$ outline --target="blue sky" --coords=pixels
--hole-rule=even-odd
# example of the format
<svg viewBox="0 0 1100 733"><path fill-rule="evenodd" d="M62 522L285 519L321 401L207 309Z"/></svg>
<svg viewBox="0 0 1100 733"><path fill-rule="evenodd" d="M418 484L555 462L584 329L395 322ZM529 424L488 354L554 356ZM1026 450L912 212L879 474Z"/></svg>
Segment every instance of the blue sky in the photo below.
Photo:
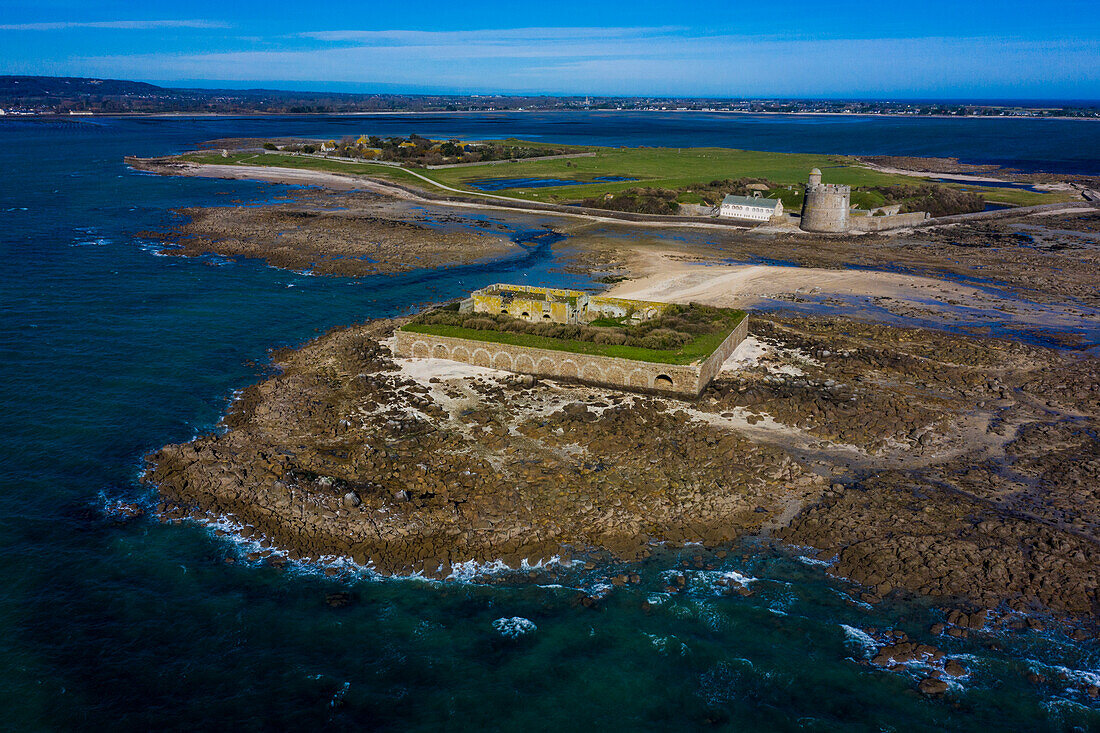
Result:
<svg viewBox="0 0 1100 733"><path fill-rule="evenodd" d="M1015 0L915 0L875 3L851 0L693 3L612 0L423 2L414 3L218 1L0 0L0 73L113 77L192 86L253 86L350 91L427 91L622 95L1023 99L1100 99L1100 0L1068 0L1045 4Z"/></svg>

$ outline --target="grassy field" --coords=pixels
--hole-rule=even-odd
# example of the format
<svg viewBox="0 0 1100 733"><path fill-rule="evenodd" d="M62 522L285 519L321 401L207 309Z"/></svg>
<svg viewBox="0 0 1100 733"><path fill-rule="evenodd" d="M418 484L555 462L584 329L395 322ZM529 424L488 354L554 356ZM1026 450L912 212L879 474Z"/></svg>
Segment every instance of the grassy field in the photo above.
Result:
<svg viewBox="0 0 1100 733"><path fill-rule="evenodd" d="M482 330L439 324L407 324L401 328L406 331L441 336L601 356L615 357L655 363L685 365L704 360L722 343L746 315L739 311L730 321L730 327L700 336L677 350L661 350L621 345L601 344L586 341L559 339L522 333Z"/></svg>
<svg viewBox="0 0 1100 733"><path fill-rule="evenodd" d="M180 160L197 163L219 165L250 165L266 167L278 167L331 172L350 175L363 175L421 187L426 186L425 182L403 169L397 167L370 163L351 163L314 157L278 154L237 153L224 157L219 153L190 153L180 156Z"/></svg>
<svg viewBox="0 0 1100 733"><path fill-rule="evenodd" d="M802 199L802 187L811 168L821 168L825 182L861 186L884 186L922 183L921 178L881 173L856 164L852 158L834 155L777 153L719 148L622 148L574 147L575 151L597 152L596 157L537 161L519 161L480 166L432 170L418 169L419 173L439 183L477 195L481 193L466 184L477 179L552 178L588 182L581 185L506 189L492 193L524 200L560 203L617 192L636 187L675 188L729 178L751 177L766 178L781 185L768 193L782 199L787 210L798 210ZM426 182L399 168L371 163L354 163L285 154L234 154L225 159L218 153L191 153L182 158L200 163L275 166L358 174L424 187ZM990 201L1027 205L1075 200L1070 193L1038 193L1014 189L946 184L980 193ZM854 191L853 202L864 208L881 204L876 194ZM594 182L595 177L618 176L636 179L624 182ZM702 197L690 193L680 197L683 203L701 203ZM523 141L508 140L503 142L534 145Z"/></svg>

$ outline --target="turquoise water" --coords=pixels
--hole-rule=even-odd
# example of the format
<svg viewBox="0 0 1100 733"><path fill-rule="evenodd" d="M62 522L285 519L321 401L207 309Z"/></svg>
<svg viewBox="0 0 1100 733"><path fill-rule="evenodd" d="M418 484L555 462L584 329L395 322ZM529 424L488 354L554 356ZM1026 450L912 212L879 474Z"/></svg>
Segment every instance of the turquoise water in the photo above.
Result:
<svg viewBox="0 0 1100 733"><path fill-rule="evenodd" d="M792 555L749 548L714 561L715 571L691 571L691 593L664 597L665 574L694 551L672 552L631 568L643 578L639 587L605 590L611 569L544 572L532 581L484 585L326 576L307 567L283 571L244 563L240 546L198 527L119 520L109 509L115 501L151 498L137 482L144 453L213 428L235 390L262 377L271 348L297 344L333 326L394 314L501 279L584 286L584 278L557 272L566 241L541 240L523 257L505 263L394 278L319 278L214 257L186 260L161 256L138 233L164 225L173 206L267 201L287 188L243 182L161 178L126 171L121 156L170 153L209 138L284 129L278 120L174 119L0 124L0 239L4 263L0 284L0 399L3 433L0 514L0 694L5 728L16 730L188 729L539 730L600 726L609 730L1059 730L1100 727L1100 720L1065 683L1036 688L1024 681L1027 671L1062 665L1073 675L1096 674L1097 650L1038 634L1004 636L999 650L961 641L942 642L950 652L973 655L973 676L957 691L956 703L924 701L912 693L913 678L867 669L860 636L844 627L899 627L920 639L936 613L917 603L865 608L852 599L852 589ZM428 134L436 129L570 140L616 135L600 118L571 117L564 131L551 119L428 116L384 122ZM718 595L713 580L724 571L750 578L751 597ZM348 120L296 119L284 124L333 136L352 125ZM527 618L536 629L513 640L493 628L495 620ZM594 609L578 604L577 589L605 594ZM330 608L326 595L349 591L348 607ZM660 137L661 117L645 135Z"/></svg>

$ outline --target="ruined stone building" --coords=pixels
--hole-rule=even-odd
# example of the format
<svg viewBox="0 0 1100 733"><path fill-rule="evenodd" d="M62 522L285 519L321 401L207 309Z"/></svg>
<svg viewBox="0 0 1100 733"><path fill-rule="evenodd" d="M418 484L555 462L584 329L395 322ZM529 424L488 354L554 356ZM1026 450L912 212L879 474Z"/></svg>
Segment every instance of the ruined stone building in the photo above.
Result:
<svg viewBox="0 0 1100 733"><path fill-rule="evenodd" d="M600 318L631 318L638 320L653 318L659 315L667 308L668 304L655 301L632 300L589 294L578 291L518 285L494 284L473 292L468 300L463 303L462 308L482 313L505 314L533 322L542 320L566 324L586 324Z"/></svg>

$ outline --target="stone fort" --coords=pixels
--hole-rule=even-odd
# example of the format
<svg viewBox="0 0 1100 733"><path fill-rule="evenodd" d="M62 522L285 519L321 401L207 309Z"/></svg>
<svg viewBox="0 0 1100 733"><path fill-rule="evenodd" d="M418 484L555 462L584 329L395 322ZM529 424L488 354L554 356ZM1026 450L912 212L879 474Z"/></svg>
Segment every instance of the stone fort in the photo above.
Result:
<svg viewBox="0 0 1100 733"><path fill-rule="evenodd" d="M638 391L662 393L685 398L697 397L718 372L725 361L747 335L748 321L747 315L706 359L684 365L661 363L420 333L398 329L395 334L394 354L410 358L441 358L509 371ZM497 284L477 291L460 304L460 312L504 313L531 321L545 320L560 323L588 323L602 317L639 321L654 317L668 307L667 303L613 298L569 290Z"/></svg>
<svg viewBox="0 0 1100 733"><path fill-rule="evenodd" d="M803 231L818 233L840 233L881 231L915 225L930 218L926 212L898 213L896 207L886 207L872 211L853 210L851 204L851 188L847 185L822 183L822 172L815 167L810 172L806 188L799 226Z"/></svg>

